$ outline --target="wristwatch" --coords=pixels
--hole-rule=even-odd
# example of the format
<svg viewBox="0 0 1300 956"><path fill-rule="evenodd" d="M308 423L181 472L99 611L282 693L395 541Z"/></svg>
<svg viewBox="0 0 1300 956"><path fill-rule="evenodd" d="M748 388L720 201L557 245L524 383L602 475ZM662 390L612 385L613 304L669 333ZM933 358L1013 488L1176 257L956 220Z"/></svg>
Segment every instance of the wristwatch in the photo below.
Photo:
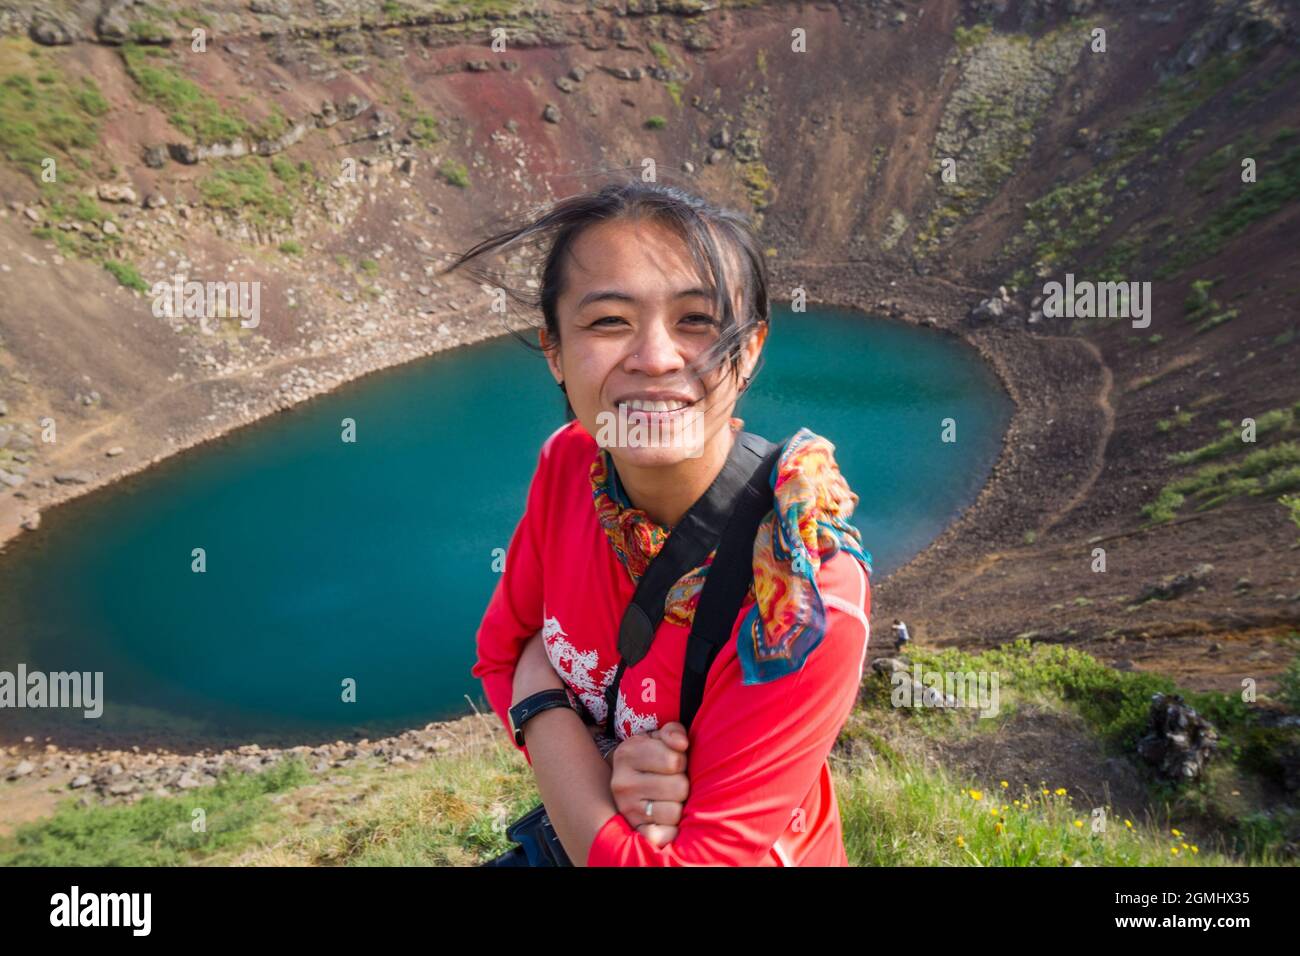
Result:
<svg viewBox="0 0 1300 956"><path fill-rule="evenodd" d="M511 707L508 713L516 746L524 746L524 726L529 719L546 710L556 707L568 707L581 714L581 711L571 691L567 687L562 689L553 688L530 695Z"/></svg>

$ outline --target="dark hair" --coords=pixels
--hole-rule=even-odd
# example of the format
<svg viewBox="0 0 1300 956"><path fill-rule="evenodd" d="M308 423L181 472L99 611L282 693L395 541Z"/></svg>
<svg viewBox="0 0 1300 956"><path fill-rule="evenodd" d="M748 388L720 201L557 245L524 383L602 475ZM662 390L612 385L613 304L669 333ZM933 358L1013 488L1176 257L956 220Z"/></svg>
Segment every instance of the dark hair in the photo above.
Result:
<svg viewBox="0 0 1300 956"><path fill-rule="evenodd" d="M692 369L700 378L729 361L733 377L738 374L742 347L757 327L771 324L766 262L748 219L740 213L714 204L680 187L631 179L558 201L531 222L505 230L478 243L437 274L444 275L463 266L476 279L502 289L508 297L530 309L540 309L550 343L560 344L557 302L561 293L566 255L583 228L618 219L653 221L668 227L687 244L705 287L713 290L715 311L721 331L718 340ZM473 263L482 257L519 246L545 246L539 292L522 291L501 280L504 276ZM742 273L741 315L736 315L719 242L730 245ZM536 347L514 328L507 328L529 347ZM572 419L571 405L566 414Z"/></svg>

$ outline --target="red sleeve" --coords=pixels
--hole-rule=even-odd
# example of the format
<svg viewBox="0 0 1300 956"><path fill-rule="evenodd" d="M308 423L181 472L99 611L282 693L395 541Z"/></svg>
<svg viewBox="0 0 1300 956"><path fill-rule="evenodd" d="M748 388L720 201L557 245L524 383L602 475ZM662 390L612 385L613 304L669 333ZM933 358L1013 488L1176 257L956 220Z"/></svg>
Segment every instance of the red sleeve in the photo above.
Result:
<svg viewBox="0 0 1300 956"><path fill-rule="evenodd" d="M543 563L541 557L541 543L545 540L550 464L555 439L561 428L543 444L529 490L525 511L512 536L506 555L505 567L498 581L476 635L477 660L471 670L472 675L481 679L488 701L510 734L508 713L512 700L514 672L524 644L542 627L543 597ZM526 748L518 748L525 756L532 763Z"/></svg>
<svg viewBox="0 0 1300 956"><path fill-rule="evenodd" d="M834 593L822 586L827 605L827 632L798 672L758 685L743 686L739 658L727 648L715 663L706 692L691 729L687 771L691 787L676 839L658 849L616 812L598 831L588 857L588 866L756 865L790 825L798 804L812 789L858 694L868 637L869 589L866 572L855 574L856 560L844 553L837 571Z"/></svg>

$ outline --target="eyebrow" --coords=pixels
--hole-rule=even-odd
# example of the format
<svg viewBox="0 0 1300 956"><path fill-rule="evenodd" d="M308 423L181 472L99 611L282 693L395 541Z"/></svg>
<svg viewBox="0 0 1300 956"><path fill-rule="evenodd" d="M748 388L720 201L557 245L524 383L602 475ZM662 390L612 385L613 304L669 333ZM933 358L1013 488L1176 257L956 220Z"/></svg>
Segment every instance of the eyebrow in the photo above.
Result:
<svg viewBox="0 0 1300 956"><path fill-rule="evenodd" d="M604 290L594 290L583 296L577 306L578 311L593 302L603 301L638 302L637 298L626 292L614 289L606 289ZM696 296L708 298L712 297L712 292L699 286L681 290L674 295L674 299Z"/></svg>

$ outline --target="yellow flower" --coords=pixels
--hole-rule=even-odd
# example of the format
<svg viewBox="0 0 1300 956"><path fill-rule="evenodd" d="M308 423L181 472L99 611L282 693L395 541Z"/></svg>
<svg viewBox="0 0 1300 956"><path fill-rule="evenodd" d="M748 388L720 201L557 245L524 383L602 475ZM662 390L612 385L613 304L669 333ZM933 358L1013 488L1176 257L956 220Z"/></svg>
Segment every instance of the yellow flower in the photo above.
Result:
<svg viewBox="0 0 1300 956"><path fill-rule="evenodd" d="M1171 854L1175 856L1177 856L1180 850L1176 847L1171 847Z"/></svg>
<svg viewBox="0 0 1300 956"><path fill-rule="evenodd" d="M1009 783L1007 781L1003 780L1001 781L1000 782L1000 786L1004 789L1008 788L1009 787Z"/></svg>
<svg viewBox="0 0 1300 956"><path fill-rule="evenodd" d="M983 792L973 789L969 791L969 795L973 800L978 801L982 800Z"/></svg>
<svg viewBox="0 0 1300 956"><path fill-rule="evenodd" d="M1003 825L1000 821L995 824L995 832L999 834L1003 833L1004 829Z"/></svg>
<svg viewBox="0 0 1300 956"><path fill-rule="evenodd" d="M1064 796L1067 792L1066 788L1061 787L1056 789L1055 794L1059 796Z"/></svg>
<svg viewBox="0 0 1300 956"><path fill-rule="evenodd" d="M965 842L962 836L958 835L956 838L956 845L960 848L965 847Z"/></svg>
<svg viewBox="0 0 1300 956"><path fill-rule="evenodd" d="M1176 828L1171 828L1171 834L1177 837L1181 837L1182 833Z"/></svg>
<svg viewBox="0 0 1300 956"><path fill-rule="evenodd" d="M1199 853L1199 850L1197 845L1192 845L1191 848L1192 853L1195 855Z"/></svg>
<svg viewBox="0 0 1300 956"><path fill-rule="evenodd" d="M1079 828L1083 828L1083 821L1081 820L1076 820L1075 822L1074 820L1074 825Z"/></svg>
<svg viewBox="0 0 1300 956"><path fill-rule="evenodd" d="M1124 819L1125 826L1129 829L1133 829L1133 825L1131 821L1127 819Z"/></svg>
<svg viewBox="0 0 1300 956"><path fill-rule="evenodd" d="M1013 805L1017 807L1021 806L1020 805L1020 801L1017 799L1013 801Z"/></svg>
<svg viewBox="0 0 1300 956"><path fill-rule="evenodd" d="M1189 849L1189 845L1185 842L1182 842L1181 845L1183 849Z"/></svg>
<svg viewBox="0 0 1300 956"><path fill-rule="evenodd" d="M1044 789L1041 791L1043 795L1050 795L1050 791L1048 789Z"/></svg>
<svg viewBox="0 0 1300 956"><path fill-rule="evenodd" d="M991 815L997 817L999 812L998 807L994 806L990 808Z"/></svg>

